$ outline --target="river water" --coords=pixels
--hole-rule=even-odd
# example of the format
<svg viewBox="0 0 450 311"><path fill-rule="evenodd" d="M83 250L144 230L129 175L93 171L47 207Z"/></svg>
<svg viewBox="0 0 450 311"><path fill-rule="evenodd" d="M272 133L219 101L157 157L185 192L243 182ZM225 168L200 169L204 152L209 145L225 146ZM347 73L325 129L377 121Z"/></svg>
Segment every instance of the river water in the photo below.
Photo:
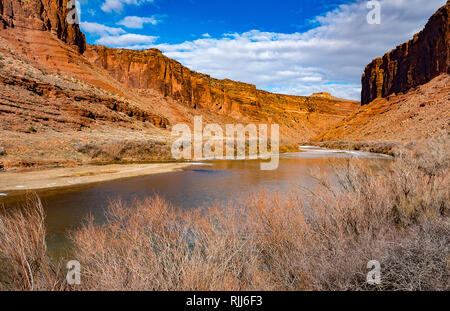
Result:
<svg viewBox="0 0 450 311"><path fill-rule="evenodd" d="M368 165L383 167L390 161L390 157L362 152L349 152L333 150L326 150L310 147L301 147L303 152L280 155L279 169L272 171L260 171L260 160L235 161L229 160L194 163L189 167L181 171L155 175L144 176L70 188L38 192L47 213L48 244L52 253L64 251L68 244L67 236L70 230L76 229L87 216L93 215L97 222L105 221L104 212L112 200L120 199L129 202L158 194L174 205L186 209L194 209L232 201L245 200L249 194L263 189L272 192L289 192L294 189L313 188L315 180L311 172L319 170L328 174L332 174L334 164L345 163L349 158L361 158Z"/></svg>

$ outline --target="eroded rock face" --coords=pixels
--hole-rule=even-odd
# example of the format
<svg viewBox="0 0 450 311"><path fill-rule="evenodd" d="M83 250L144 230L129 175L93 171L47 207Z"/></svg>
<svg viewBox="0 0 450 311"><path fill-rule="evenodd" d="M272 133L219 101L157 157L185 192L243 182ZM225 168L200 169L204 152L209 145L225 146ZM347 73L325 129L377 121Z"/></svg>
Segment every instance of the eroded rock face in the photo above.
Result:
<svg viewBox="0 0 450 311"><path fill-rule="evenodd" d="M88 45L84 55L92 62L105 69L117 80L132 89L149 89L156 90L166 96L194 109L206 109L215 113L241 117L248 117L258 120L278 120L283 114L284 123L292 123L295 119L292 113L311 113L333 115L338 119L348 115L359 107L359 103L337 99L328 94L308 97L274 94L259 90L254 85L228 80L218 80L206 75L195 72L183 66L176 61L166 57L158 49L145 50L141 51L109 48L102 46Z"/></svg>
<svg viewBox="0 0 450 311"><path fill-rule="evenodd" d="M325 98L332 99L333 97L330 93L326 92L321 92L317 93L314 93L310 96L312 97L316 97Z"/></svg>
<svg viewBox="0 0 450 311"><path fill-rule="evenodd" d="M379 98L364 106L356 113L346 118L312 140L319 142L328 142L332 141L339 142L405 142L418 141L440 136L450 132L450 75L444 73L417 88L411 89L404 94L392 95L387 98ZM343 144L342 148L350 147ZM371 151L379 151L367 149Z"/></svg>
<svg viewBox="0 0 450 311"><path fill-rule="evenodd" d="M14 0L0 0L0 25L4 28L23 28L48 31L56 35L61 40L70 45L74 46L81 53L85 52L86 46L85 36L81 31L78 24L74 23L68 23L67 15L75 13L74 8L72 5L76 1L64 0L55 1L53 0L24 0L20 1Z"/></svg>
<svg viewBox="0 0 450 311"><path fill-rule="evenodd" d="M164 95L192 108L202 108L221 113L239 115L241 106L257 105L257 88L253 85L227 80L217 80L203 74L192 71L175 61L164 56L160 51L155 49L140 51L113 49L101 46L89 46L84 56L94 63L105 69L116 79L130 88L139 89L155 89Z"/></svg>
<svg viewBox="0 0 450 311"><path fill-rule="evenodd" d="M42 132L57 131L78 131L84 129L111 127L126 129L132 129L151 125L157 128L166 129L170 122L165 118L147 108L132 101L94 87L80 80L57 74L50 74L34 66L18 55L6 53L0 49L0 130L7 130L21 132L26 132L32 129Z"/></svg>
<svg viewBox="0 0 450 311"><path fill-rule="evenodd" d="M395 49L382 57L376 59L366 67L365 72L362 78L362 105L368 104L377 98L383 98L395 93L405 92L410 89L428 82L442 73L446 73L450 74L450 27L449 20L450 2L448 2L432 16L422 32L415 35L413 39L399 46Z"/></svg>

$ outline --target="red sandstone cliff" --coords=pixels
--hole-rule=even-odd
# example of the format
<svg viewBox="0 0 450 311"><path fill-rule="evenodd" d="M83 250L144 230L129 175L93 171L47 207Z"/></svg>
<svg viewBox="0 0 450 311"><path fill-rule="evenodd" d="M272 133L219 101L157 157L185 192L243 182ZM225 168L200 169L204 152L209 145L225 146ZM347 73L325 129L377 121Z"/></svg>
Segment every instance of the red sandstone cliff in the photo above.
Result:
<svg viewBox="0 0 450 311"><path fill-rule="evenodd" d="M68 14L74 11L72 5L68 5L69 0L61 0L57 1L51 0L24 0L20 1L14 0L0 0L0 25L4 28L22 28L47 31L53 33L62 41L77 48L80 53L83 53L86 47L85 37L76 23L72 24L68 23L67 18Z"/></svg>
<svg viewBox="0 0 450 311"><path fill-rule="evenodd" d="M432 16L422 32L415 35L413 39L399 46L395 49L382 57L376 59L366 67L364 75L362 77L362 105L368 104L376 98L383 98L395 93L405 92L410 89L428 82L442 73L450 73L450 26L449 22L450 2L448 2Z"/></svg>
<svg viewBox="0 0 450 311"><path fill-rule="evenodd" d="M113 49L101 46L89 46L84 55L92 62L105 69L117 80L130 88L137 89L153 89L187 106L194 108L208 108L223 113L239 113L239 103L250 105L256 101L256 87L252 85L226 80L221 81L212 79L208 76L194 72L179 63L164 56L160 51L155 49L139 51L135 50ZM250 95L246 98L241 98L241 92Z"/></svg>
<svg viewBox="0 0 450 311"><path fill-rule="evenodd" d="M159 128L166 128L169 124L169 120L161 115L156 108L143 102L139 97L127 92L127 89L101 69L94 66L81 54L86 48L85 38L78 25L69 23L67 16L74 13L69 0L56 1L52 0L28 0L24 1L10 0L0 0L0 118L4 129L34 127L42 130L51 129L96 128L95 123L106 123L110 126L123 126L130 128L138 126L132 122L147 122ZM57 75L60 80L78 80L74 85L69 81L61 85L49 78L49 74ZM36 98L29 98L29 91L38 94ZM82 90L78 90L78 85L82 85ZM11 62L12 66L8 65L6 59ZM17 103L13 102L16 97Z"/></svg>
<svg viewBox="0 0 450 311"><path fill-rule="evenodd" d="M217 80L206 75L194 72L175 61L166 57L159 50L135 51L93 46L86 47L85 40L77 25L68 23L65 16L71 11L67 7L68 0L59 1L49 0L30 0L23 2L15 0L0 0L0 20L3 25L0 35L17 54L30 61L36 67L52 73L65 74L132 101L133 111L148 111L154 125L158 127L179 122L189 122L194 114L209 115L209 120L219 123L232 122L273 122L281 125L283 133L292 138L296 136L306 139L325 129L357 109L359 104L353 101L346 101L331 97L306 97L278 95L258 90L253 85L227 80ZM77 48L71 50L68 45ZM84 52L83 56L77 52Z"/></svg>
<svg viewBox="0 0 450 311"><path fill-rule="evenodd" d="M133 89L147 89L154 90L190 108L201 111L206 110L219 115L233 116L238 119L245 119L255 121L277 122L296 131L298 135L305 139L324 129L353 112L360 106L358 102L338 99L331 96L314 96L308 97L274 94L259 90L254 85L228 80L218 80L207 75L198 73L165 56L158 50L137 50L113 49L101 46L88 45L85 55L91 62L108 71L110 75L127 87Z"/></svg>

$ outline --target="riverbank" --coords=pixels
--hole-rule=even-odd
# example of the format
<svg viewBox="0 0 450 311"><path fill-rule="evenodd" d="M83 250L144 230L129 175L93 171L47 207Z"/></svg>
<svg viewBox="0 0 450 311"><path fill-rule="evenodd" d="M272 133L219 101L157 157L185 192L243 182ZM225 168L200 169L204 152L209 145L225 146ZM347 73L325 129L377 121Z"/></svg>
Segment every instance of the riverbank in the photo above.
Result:
<svg viewBox="0 0 450 311"><path fill-rule="evenodd" d="M93 183L102 182L132 177L172 172L189 166L189 163L159 163L157 164L115 164L99 166L90 165L71 168L59 168L44 170L36 170L25 172L0 172L0 195L5 197L9 191L26 191L68 187Z"/></svg>
<svg viewBox="0 0 450 311"><path fill-rule="evenodd" d="M313 141L306 144L308 145L330 149L335 149L353 151L358 151L382 154L395 157L399 150L404 147L404 144L400 142L383 142L385 141L377 142L366 142L344 141L323 141L321 142Z"/></svg>

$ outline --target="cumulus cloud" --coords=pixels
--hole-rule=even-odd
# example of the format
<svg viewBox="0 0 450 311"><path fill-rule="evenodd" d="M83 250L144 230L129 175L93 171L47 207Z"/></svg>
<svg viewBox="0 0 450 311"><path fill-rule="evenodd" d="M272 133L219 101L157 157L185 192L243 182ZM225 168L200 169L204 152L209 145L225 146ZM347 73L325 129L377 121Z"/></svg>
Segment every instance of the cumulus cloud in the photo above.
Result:
<svg viewBox="0 0 450 311"><path fill-rule="evenodd" d="M123 9L124 5L140 5L145 2L149 3L153 3L155 1L153 0L105 0L101 6L101 10L105 12L113 12L120 13Z"/></svg>
<svg viewBox="0 0 450 311"><path fill-rule="evenodd" d="M256 84L260 89L298 95L308 95L317 91L328 91L340 97L360 99L360 79L365 66L374 58L381 56L396 46L412 38L413 34L421 30L430 16L441 6L445 4L445 0L381 0L382 18L380 25L369 25L366 18L369 10L366 6L367 1L359 0L349 4L341 5L336 9L314 19L315 28L303 33L276 33L254 30L243 33L226 34L218 38L203 36L199 39L178 44L160 44L156 45L132 44L127 47L138 49L155 47L161 49L167 56L175 59L194 70L212 75L218 78L226 78Z"/></svg>
<svg viewBox="0 0 450 311"><path fill-rule="evenodd" d="M308 22L315 27L305 32L287 33L264 32L259 30L252 30L242 33L229 33L215 38L205 32L199 39L178 44L155 44L157 37L126 33L122 28L110 27L95 23L82 23L83 30L100 37L94 43L115 47L121 47L134 49L159 48L169 57L176 59L189 68L219 78L226 78L254 84L260 89L294 95L309 95L314 92L327 91L342 98L360 99L361 77L365 66L374 58L381 56L398 45L412 38L413 34L421 30L431 15L441 6L445 4L446 0L380 0L382 12L381 25L370 25L367 21L367 0L354 0ZM105 0L102 10L120 12L124 4L137 5L154 0ZM143 18L133 16L122 19L118 24L129 28L141 29L145 22L153 23L152 17Z"/></svg>
<svg viewBox="0 0 450 311"><path fill-rule="evenodd" d="M117 36L103 36L94 42L97 44L120 48L125 47L132 45L152 44L159 38L155 36L150 36L135 34L127 34L129 33Z"/></svg>
<svg viewBox="0 0 450 311"><path fill-rule="evenodd" d="M106 46L122 48L123 47L147 45L153 44L159 38L156 36L151 36L136 34L128 33L121 28L117 27L110 27L102 24L89 22L81 22L80 26L83 31L92 35L100 38L96 39L95 44L106 45Z"/></svg>
<svg viewBox="0 0 450 311"><path fill-rule="evenodd" d="M161 21L154 16L150 17L147 17L127 16L116 24L124 26L128 28L138 29L142 29L144 24L149 24L156 25Z"/></svg>
<svg viewBox="0 0 450 311"><path fill-rule="evenodd" d="M80 26L83 31L94 35L100 36L104 36L117 35L124 34L125 32L123 29L114 27L110 27L102 24L90 22L80 22Z"/></svg>

